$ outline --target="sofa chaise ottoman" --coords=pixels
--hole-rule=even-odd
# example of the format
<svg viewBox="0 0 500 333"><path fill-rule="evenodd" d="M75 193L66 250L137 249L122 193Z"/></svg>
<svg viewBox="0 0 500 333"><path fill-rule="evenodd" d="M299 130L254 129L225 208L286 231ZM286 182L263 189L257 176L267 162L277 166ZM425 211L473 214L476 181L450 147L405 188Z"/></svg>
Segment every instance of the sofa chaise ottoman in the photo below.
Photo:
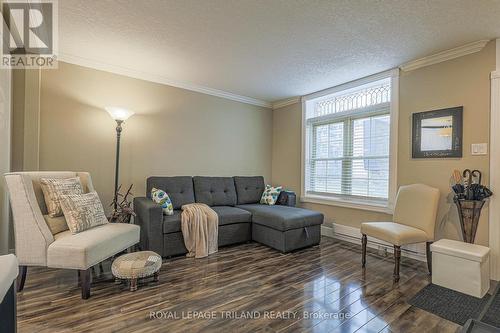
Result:
<svg viewBox="0 0 500 333"><path fill-rule="evenodd" d="M181 207L186 204L193 203L204 203L211 207L217 214L219 218L218 246L223 246L247 242L253 240L283 252L287 252L306 247L319 244L320 240L320 226L323 221L323 215L317 212L295 207L295 194L288 192L283 192L276 205L271 206L259 204L265 185L263 177L223 177L180 176L176 177L148 177L146 186L147 192L146 197L139 197L134 199L134 209L136 213L135 223L142 227L140 246L142 250L149 250L159 253L164 257L179 255L187 253L184 243L181 228ZM170 216L164 215L160 206L151 200L151 190L154 186L167 192L172 201L174 214Z"/></svg>
<svg viewBox="0 0 500 333"><path fill-rule="evenodd" d="M289 252L298 249L314 245L319 244L320 240L320 227L323 221L323 215L317 212L305 209L278 205L272 206L257 204L238 205L237 207L252 212L252 238L253 240L283 252Z"/></svg>

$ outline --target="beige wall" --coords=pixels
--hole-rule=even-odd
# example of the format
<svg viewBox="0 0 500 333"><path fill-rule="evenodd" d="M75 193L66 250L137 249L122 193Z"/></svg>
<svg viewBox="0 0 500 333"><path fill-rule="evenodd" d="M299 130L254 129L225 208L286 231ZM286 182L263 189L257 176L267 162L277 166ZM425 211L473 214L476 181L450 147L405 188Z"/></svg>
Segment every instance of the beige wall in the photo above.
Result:
<svg viewBox="0 0 500 333"><path fill-rule="evenodd" d="M495 69L495 43L491 42L481 52L408 72L402 72L400 79L400 93L398 151L398 185L421 182L439 188L442 194L439 208L436 231L438 239L443 237L459 239L460 235L457 212L451 201L450 192L450 176L454 169L474 168L483 171L484 182L488 183L489 156L470 156L470 143L489 143L490 72ZM464 105L464 155L462 159L411 159L411 113ZM274 184L282 184L300 193L301 135L301 104L298 103L273 111L273 132L277 134L273 139L273 154L272 179ZM326 223L336 223L357 227L364 221L375 221L391 218L384 214L317 204L303 204L303 206L321 211L326 215ZM476 242L482 244L488 244L487 207L483 210Z"/></svg>
<svg viewBox="0 0 500 333"><path fill-rule="evenodd" d="M12 171L35 170L39 170L39 134L40 112L40 83L41 71L33 69L13 69L12 84L13 89L12 102Z"/></svg>
<svg viewBox="0 0 500 333"><path fill-rule="evenodd" d="M40 119L40 170L85 170L91 173L96 188L104 203L110 203L114 184L115 138L115 123L103 109L108 105L119 105L133 110L137 113L125 123L122 138L121 176L120 181L125 185L133 183L135 196L144 196L146 178L151 175L263 175L266 179L271 180L272 136L272 114L271 110L185 90L59 62L59 70L46 70L42 72Z"/></svg>
<svg viewBox="0 0 500 333"><path fill-rule="evenodd" d="M12 71L12 88L13 92L12 97L12 171L23 171L24 151L24 129L25 97L25 69L17 69Z"/></svg>

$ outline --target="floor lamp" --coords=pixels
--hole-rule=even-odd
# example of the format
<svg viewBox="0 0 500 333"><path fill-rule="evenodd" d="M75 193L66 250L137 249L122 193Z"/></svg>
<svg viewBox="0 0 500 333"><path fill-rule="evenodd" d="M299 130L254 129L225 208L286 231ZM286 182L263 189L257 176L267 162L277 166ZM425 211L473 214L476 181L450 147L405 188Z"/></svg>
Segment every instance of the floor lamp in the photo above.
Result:
<svg viewBox="0 0 500 333"><path fill-rule="evenodd" d="M131 111L120 107L113 106L105 107L105 109L117 123L116 130L116 150L115 173L114 201L113 207L113 211L116 212L117 208L118 200L118 192L119 170L120 148L120 143L122 128L122 123L135 113Z"/></svg>

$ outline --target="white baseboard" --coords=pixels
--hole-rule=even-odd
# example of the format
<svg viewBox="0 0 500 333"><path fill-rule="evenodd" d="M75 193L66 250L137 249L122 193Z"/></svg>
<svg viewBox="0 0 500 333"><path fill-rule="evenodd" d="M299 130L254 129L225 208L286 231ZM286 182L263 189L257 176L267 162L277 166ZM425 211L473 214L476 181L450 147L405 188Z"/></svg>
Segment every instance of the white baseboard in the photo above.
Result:
<svg viewBox="0 0 500 333"><path fill-rule="evenodd" d="M324 236L334 238L361 245L361 236L360 229L353 227L337 224L333 224L333 227L321 226L321 234ZM426 256L425 243L420 244L414 244L401 247L402 256L414 259L420 261L426 262ZM379 250L381 248L386 249L388 253L393 253L393 245L389 243L370 237L368 237L367 247Z"/></svg>

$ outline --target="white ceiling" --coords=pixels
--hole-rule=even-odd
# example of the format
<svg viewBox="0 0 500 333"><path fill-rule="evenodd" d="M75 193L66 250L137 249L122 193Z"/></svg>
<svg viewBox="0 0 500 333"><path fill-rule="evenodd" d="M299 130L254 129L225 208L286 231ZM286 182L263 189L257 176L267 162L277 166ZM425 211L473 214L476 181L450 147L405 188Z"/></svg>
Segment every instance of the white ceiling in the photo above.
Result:
<svg viewBox="0 0 500 333"><path fill-rule="evenodd" d="M405 62L481 39L490 39L500 36L500 0L337 0L333 1L263 0L115 0L60 0L59 5L59 50L62 55L88 63L96 62L164 78L180 83L210 88L269 102L306 94L395 67Z"/></svg>

